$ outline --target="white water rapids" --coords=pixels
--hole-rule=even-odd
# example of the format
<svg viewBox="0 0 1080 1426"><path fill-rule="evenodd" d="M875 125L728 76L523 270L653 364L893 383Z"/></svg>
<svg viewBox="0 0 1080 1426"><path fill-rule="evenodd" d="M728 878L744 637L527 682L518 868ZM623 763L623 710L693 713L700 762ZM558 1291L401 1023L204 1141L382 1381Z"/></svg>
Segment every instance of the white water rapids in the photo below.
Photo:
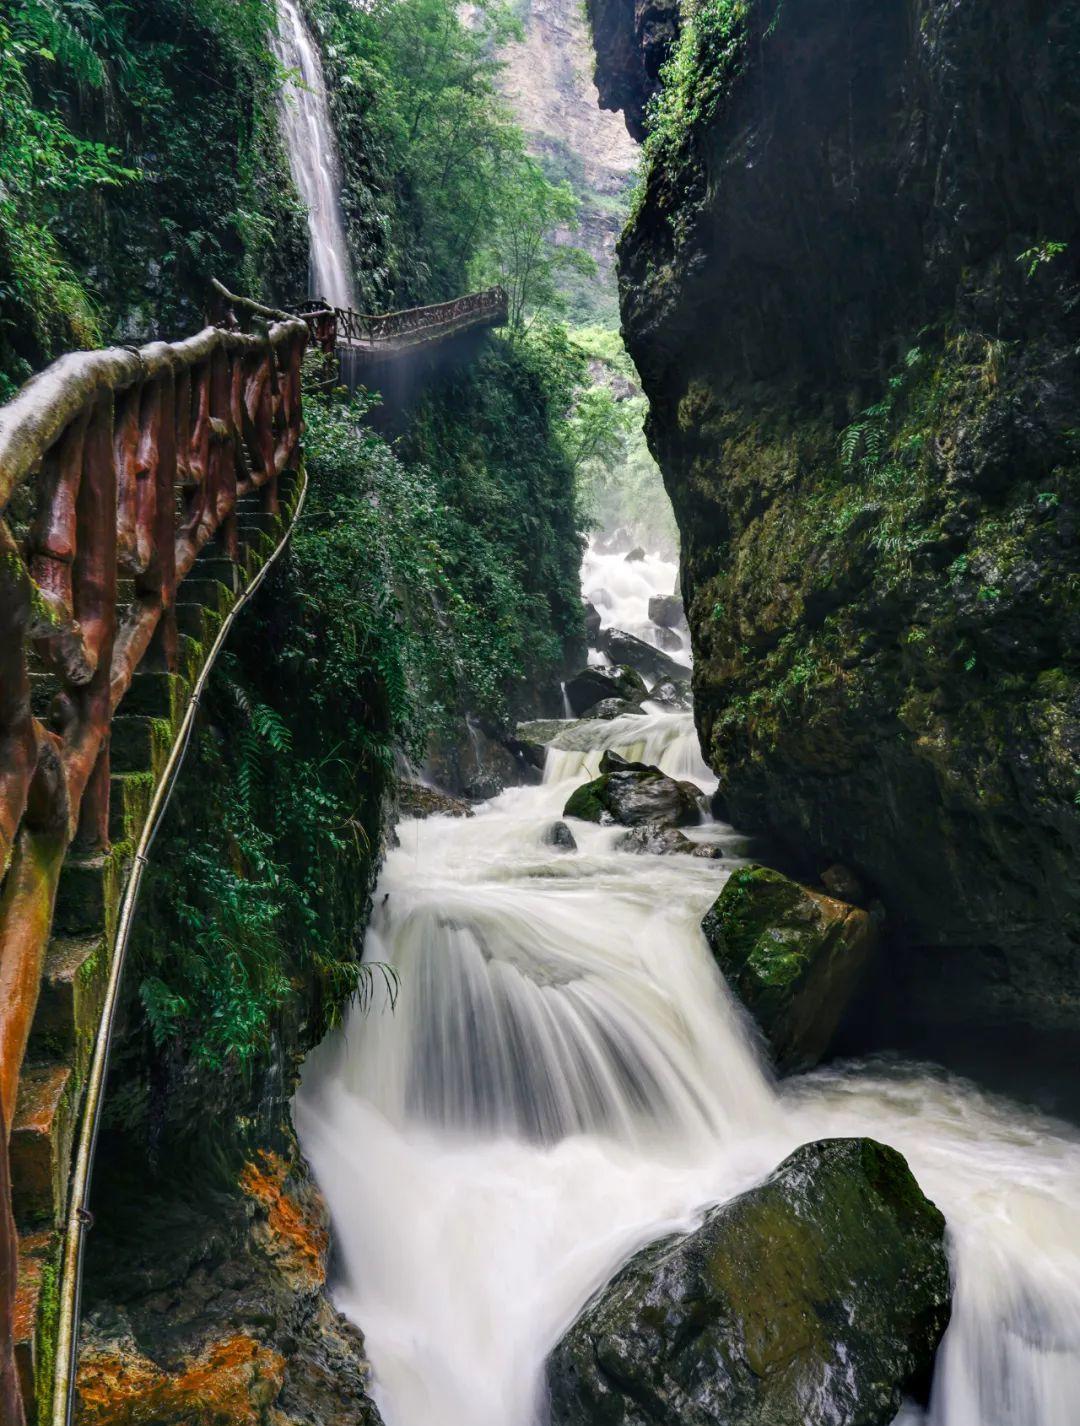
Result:
<svg viewBox="0 0 1080 1426"><path fill-rule="evenodd" d="M351 309L357 306L340 203L341 183L340 161L329 113L327 93L320 53L309 32L297 0L277 0L278 32L272 45L279 63L300 81L281 87L280 120L294 182L307 208L310 239L310 295L324 298L332 306Z"/></svg>
<svg viewBox="0 0 1080 1426"><path fill-rule="evenodd" d="M705 1207L754 1184L798 1144L826 1136L867 1134L899 1148L948 1220L955 1293L953 1320L940 1355L928 1421L935 1426L1076 1426L1080 1403L1080 1134L927 1066L890 1062L845 1065L775 1084L709 953L698 925L734 862L632 855L613 850L618 831L575 822L576 852L547 845L542 836L607 745L709 786L690 716L657 714L589 725L586 751L551 753L543 786L508 790L469 819L404 823L381 880L365 955L392 964L401 978L397 1006L354 1017L309 1062L295 1108L302 1142L331 1205L340 1265L337 1302L365 1333L386 1426L533 1426L544 1421L543 1367L546 1354L594 1291L636 1247L675 1227L691 1228ZM735 856L740 843L729 828L704 829ZM913 1406L900 1420L922 1422Z"/></svg>

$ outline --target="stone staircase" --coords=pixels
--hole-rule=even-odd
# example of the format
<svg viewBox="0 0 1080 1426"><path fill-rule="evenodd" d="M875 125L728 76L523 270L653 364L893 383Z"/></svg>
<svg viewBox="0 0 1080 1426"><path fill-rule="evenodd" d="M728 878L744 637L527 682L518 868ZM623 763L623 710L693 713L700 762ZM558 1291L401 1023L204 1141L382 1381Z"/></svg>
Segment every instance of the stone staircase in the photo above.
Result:
<svg viewBox="0 0 1080 1426"><path fill-rule="evenodd" d="M176 609L179 638L178 672L142 665L111 726L110 847L86 853L73 844L62 870L40 993L10 1135L13 1206L19 1233L18 1294L16 1304L16 1358L28 1426L48 1421L52 1396L59 1281L72 1153L87 1075L100 1022L124 883L157 786L210 646L238 595L271 555L291 519L300 489L295 476L281 477L281 517L264 513L258 492L240 498L236 508L240 556L233 562L216 541L207 546L178 590ZM40 669L32 674L35 715L44 717L57 685Z"/></svg>

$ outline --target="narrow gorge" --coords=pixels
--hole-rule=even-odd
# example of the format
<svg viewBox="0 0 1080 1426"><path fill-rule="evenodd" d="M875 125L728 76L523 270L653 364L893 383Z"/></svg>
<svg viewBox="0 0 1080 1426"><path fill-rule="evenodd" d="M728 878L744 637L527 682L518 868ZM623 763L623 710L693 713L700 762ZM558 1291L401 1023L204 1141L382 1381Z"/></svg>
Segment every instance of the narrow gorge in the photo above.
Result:
<svg viewBox="0 0 1080 1426"><path fill-rule="evenodd" d="M0 132L0 397L46 367L0 414L5 564L0 601L39 752L24 805L9 819L21 696L1 688L0 1121L11 1136L0 1191L0 1426L1073 1426L1080 1397L1080 966L1072 849L1080 831L1080 715L1074 647L1078 357L1076 94L1080 9L1072 0L886 0L871 9L816 0L588 0L457 6L446 0L148 0L144 13L96 0L19 0L0 26L10 133ZM103 739L106 794L73 819L34 1006L14 1016L20 859L80 714L42 551L85 580L94 451L116 476L111 596L122 635L158 569L125 534L125 484L162 469L152 423L173 401L179 459L167 501L190 567L154 595L162 625ZM81 417L67 557L48 514L76 457L51 450L13 475L30 395L84 347L172 384L179 358L154 355L200 314L234 362L136 397ZM138 832L177 728L182 764L149 841ZM91 1213L65 1209L80 1131L92 1154ZM108 1072L92 1133L80 1068L100 1043ZM131 929L122 979L105 1017L94 977ZM70 1382L61 1327L70 1290L77 1308ZM77 592L63 639L97 628ZM144 878L131 928L115 909ZM58 1053L75 1066L48 1103Z"/></svg>

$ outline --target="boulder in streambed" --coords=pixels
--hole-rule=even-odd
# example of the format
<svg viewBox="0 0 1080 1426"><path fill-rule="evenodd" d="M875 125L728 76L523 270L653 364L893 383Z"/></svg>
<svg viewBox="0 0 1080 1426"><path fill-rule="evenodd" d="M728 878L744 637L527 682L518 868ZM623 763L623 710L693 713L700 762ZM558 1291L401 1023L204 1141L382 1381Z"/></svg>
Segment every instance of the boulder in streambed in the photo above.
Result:
<svg viewBox="0 0 1080 1426"><path fill-rule="evenodd" d="M566 682L564 689L567 701L574 716L580 717L601 701L615 698L635 703L648 696L648 689L642 677L632 667L586 667Z"/></svg>
<svg viewBox="0 0 1080 1426"><path fill-rule="evenodd" d="M694 823L700 820L702 800L700 790L692 783L676 781L655 767L628 761L607 750L600 761L600 777L574 790L564 808L564 815L602 823L617 823L630 827L646 825L673 827Z"/></svg>
<svg viewBox="0 0 1080 1426"><path fill-rule="evenodd" d="M542 840L545 845L549 845L561 850L572 851L577 849L577 844L572 832L564 821L558 820L545 829Z"/></svg>
<svg viewBox="0 0 1080 1426"><path fill-rule="evenodd" d="M836 1139L806 1144L787 1158L766 1182L710 1212L697 1231L660 1241L638 1252L586 1309L548 1360L551 1426L881 1426L890 1426L906 1395L927 1398L936 1350L950 1316L950 1280L944 1245L945 1218L923 1194L901 1154L870 1139Z"/></svg>
<svg viewBox="0 0 1080 1426"><path fill-rule="evenodd" d="M633 828L620 838L616 844L617 850L638 854L660 855L682 854L691 855L695 852L694 843L675 827L663 826L647 823Z"/></svg>
<svg viewBox="0 0 1080 1426"><path fill-rule="evenodd" d="M595 720L610 721L616 718L628 715L640 715L643 711L641 704L618 698L605 699L594 705L588 710L589 718Z"/></svg>
<svg viewBox="0 0 1080 1426"><path fill-rule="evenodd" d="M598 647L601 629L601 614L590 601L584 601L585 624L587 641L590 647Z"/></svg>
<svg viewBox="0 0 1080 1426"><path fill-rule="evenodd" d="M823 1057L878 940L875 922L866 911L808 889L773 869L751 864L734 872L702 922L702 928L729 986L753 1016L768 1042L777 1069L784 1074L813 1067Z"/></svg>
<svg viewBox="0 0 1080 1426"><path fill-rule="evenodd" d="M673 630L687 630L688 625L682 599L677 594L653 596L649 599L648 614L650 621L659 626Z"/></svg>
<svg viewBox="0 0 1080 1426"><path fill-rule="evenodd" d="M614 664L627 665L655 683L667 680L677 682L686 680L688 670L661 650L639 638L619 629L611 628L601 632L601 647Z"/></svg>
<svg viewBox="0 0 1080 1426"><path fill-rule="evenodd" d="M470 817L474 815L472 806L468 802L421 783L409 781L399 781L397 786L399 811L403 817L422 819L437 815L446 815L456 817Z"/></svg>

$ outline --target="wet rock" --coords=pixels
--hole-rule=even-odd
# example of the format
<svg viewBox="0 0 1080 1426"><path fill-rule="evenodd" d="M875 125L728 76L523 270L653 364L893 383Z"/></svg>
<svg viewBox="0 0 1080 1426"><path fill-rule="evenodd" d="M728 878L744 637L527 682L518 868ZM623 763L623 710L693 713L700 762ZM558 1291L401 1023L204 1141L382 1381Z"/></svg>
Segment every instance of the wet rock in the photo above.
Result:
<svg viewBox="0 0 1080 1426"><path fill-rule="evenodd" d="M641 704L623 699L612 698L602 700L588 710L589 719L608 721L630 714L640 715L643 711Z"/></svg>
<svg viewBox="0 0 1080 1426"><path fill-rule="evenodd" d="M647 696L648 689L640 674L630 667L615 666L611 667L587 667L566 682L565 689L566 699L575 716L582 716L598 703L606 699L616 698L634 702Z"/></svg>
<svg viewBox="0 0 1080 1426"><path fill-rule="evenodd" d="M664 680L656 685L649 693L649 697L652 701L660 703L674 710L686 711L692 706L689 682L684 681Z"/></svg>
<svg viewBox="0 0 1080 1426"><path fill-rule="evenodd" d="M645 138L645 113L649 101L658 89L660 72L678 36L680 28L680 8L677 0L607 0L587 0L587 9L597 57L595 76L601 108L623 111L628 132L639 142Z"/></svg>
<svg viewBox="0 0 1080 1426"><path fill-rule="evenodd" d="M656 625L672 630L688 630L688 624L682 599L677 595L661 595L650 598L648 606L649 619Z"/></svg>
<svg viewBox="0 0 1080 1426"><path fill-rule="evenodd" d="M284 1383L284 1359L246 1334L236 1334L209 1344L197 1357L168 1372L141 1353L131 1336L110 1343L92 1342L82 1356L78 1386L80 1426L117 1426L145 1422L160 1426L201 1426L219 1422L232 1426L261 1426Z"/></svg>
<svg viewBox="0 0 1080 1426"><path fill-rule="evenodd" d="M508 787L539 780L537 770L523 757L519 756L499 737L476 724L462 725L453 736L437 735L430 740L423 770L426 780L456 796L475 801L490 800Z"/></svg>
<svg viewBox="0 0 1080 1426"><path fill-rule="evenodd" d="M552 1426L821 1426L890 1426L906 1395L926 1399L936 1351L950 1316L950 1283L944 1244L945 1218L923 1194L900 1154L870 1139L833 1139L805 1145L786 1159L766 1182L709 1213L698 1231L656 1242L635 1255L589 1306L554 1351L548 1365Z"/></svg>
<svg viewBox="0 0 1080 1426"><path fill-rule="evenodd" d="M398 805L402 816L421 819L436 815L445 815L457 817L470 817L474 815L472 807L467 802L436 789L416 782L398 782Z"/></svg>
<svg viewBox="0 0 1080 1426"><path fill-rule="evenodd" d="M575 790L564 807L564 815L605 824L618 823L629 827L648 825L675 827L696 823L701 817L701 793L693 784L674 780L655 767L627 761L609 751L601 759L599 777Z"/></svg>
<svg viewBox="0 0 1080 1426"><path fill-rule="evenodd" d="M587 640L590 647L599 647L599 638L601 630L601 616L599 612L591 602L585 601L584 607L585 611L585 621Z"/></svg>
<svg viewBox="0 0 1080 1426"><path fill-rule="evenodd" d="M523 722L517 725L517 742L524 743L546 750L547 746L554 743L561 737L579 728L587 720L575 719L537 719Z"/></svg>
<svg viewBox="0 0 1080 1426"><path fill-rule="evenodd" d="M687 670L660 649L624 631L612 628L604 631L601 637L603 650L614 664L628 665L653 682L686 680Z"/></svg>
<svg viewBox="0 0 1080 1426"><path fill-rule="evenodd" d="M833 864L821 873L821 881L830 895L840 900L857 905L865 904L866 896L865 889L855 874L848 868L839 864Z"/></svg>
<svg viewBox="0 0 1080 1426"><path fill-rule="evenodd" d="M812 1067L825 1055L840 1020L877 944L877 928L867 912L810 890L772 869L754 864L735 871L702 922L703 931L730 987L750 1012L765 1035L778 1070L787 1073Z"/></svg>
<svg viewBox="0 0 1080 1426"><path fill-rule="evenodd" d="M986 74L1011 93L1076 93L1080 11L1060 3L926 1L915 26L905 5L785 4L730 6L729 42L684 55L686 93L712 94L648 171L642 200L619 245L623 332L651 405L650 436L683 537L681 573L699 651L695 679L703 755L722 781L726 819L823 865L831 858L857 867L892 912L899 942L869 1043L907 1043L963 1064L959 1046L1012 1021L1020 1039L1080 1034L1080 807L1076 799L1080 736L1078 462L1074 415L1080 404L1077 311L1079 105L1020 106L1007 126L986 96ZM598 56L634 57L640 5L591 0ZM838 442L876 441L879 412L891 411L880 432L905 475L887 488L864 445L838 461ZM621 92L621 74L601 76L606 92ZM1038 248L1052 227L1062 252ZM839 75L859 76L850 90L829 82ZM916 508L909 479L927 481Z"/></svg>
<svg viewBox="0 0 1080 1426"><path fill-rule="evenodd" d="M694 845L678 828L645 824L635 827L620 838L616 844L617 850L640 854L658 855L681 854L693 854L695 850Z"/></svg>
<svg viewBox="0 0 1080 1426"><path fill-rule="evenodd" d="M681 635L674 630L657 625L655 632L655 636L658 647L667 652L677 652L683 648L683 641Z"/></svg>
<svg viewBox="0 0 1080 1426"><path fill-rule="evenodd" d="M637 546L628 552L625 557L626 562L639 562L645 560L646 556L646 552L643 547Z"/></svg>
<svg viewBox="0 0 1080 1426"><path fill-rule="evenodd" d="M558 820L546 829L542 839L543 843L563 850L572 851L577 850L577 843L570 828L564 821Z"/></svg>
<svg viewBox="0 0 1080 1426"><path fill-rule="evenodd" d="M234 1191L205 1186L188 1201L143 1194L122 1230L136 1257L121 1259L111 1238L93 1245L98 1270L90 1280L77 1383L78 1419L85 1426L338 1426L381 1426L381 1416L368 1395L370 1369L361 1332L334 1309L326 1292L330 1214L300 1159L290 1163L274 1152L261 1152L244 1167Z"/></svg>

